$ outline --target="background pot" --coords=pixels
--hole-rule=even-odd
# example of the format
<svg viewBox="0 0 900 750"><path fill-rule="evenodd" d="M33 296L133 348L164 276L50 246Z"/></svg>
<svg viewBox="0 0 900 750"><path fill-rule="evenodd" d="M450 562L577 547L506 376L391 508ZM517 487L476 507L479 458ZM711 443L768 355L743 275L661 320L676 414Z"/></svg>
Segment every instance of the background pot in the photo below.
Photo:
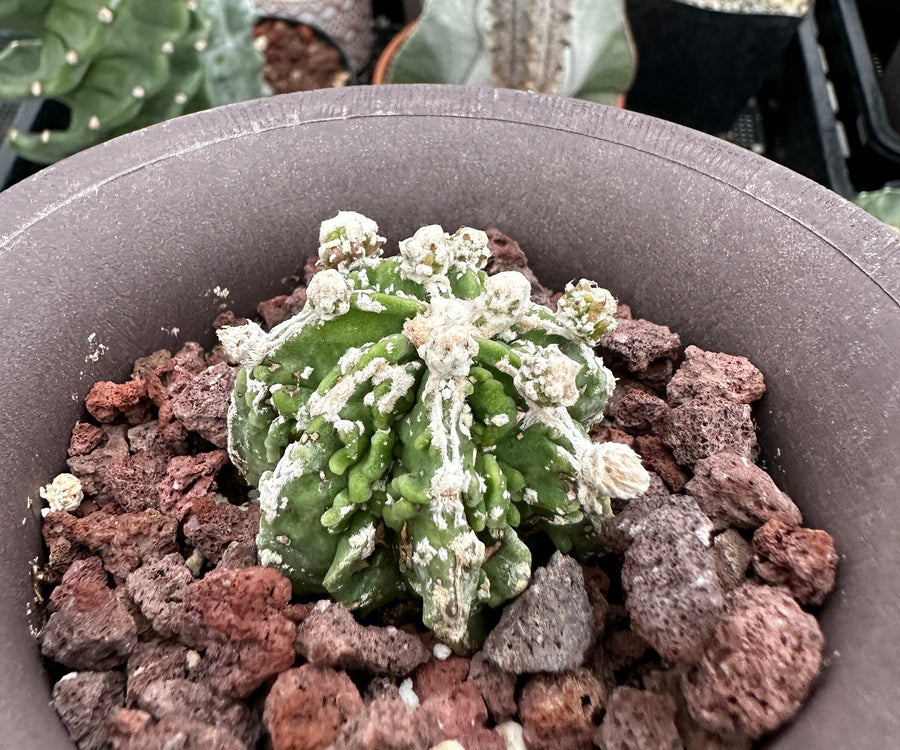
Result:
<svg viewBox="0 0 900 750"><path fill-rule="evenodd" d="M643 315L678 330L686 342L749 356L764 370L770 387L758 413L764 459L778 482L802 508L809 526L830 530L843 557L837 589L822 613L830 666L798 720L768 743L773 748L849 747L876 750L891 746L900 729L900 685L895 666L900 658L900 519L895 508L900 467L900 237L827 189L722 141L632 113L572 100L501 91L421 86L345 88L265 99L171 121L99 146L56 165L0 194L0 415L0 602L0 735L11 748L49 750L70 747L47 701L47 683L29 627L31 561L40 551L37 488L62 469L71 424L83 414L83 398L94 380L126 378L134 357L193 338L210 344L210 322L219 310L218 285L237 314L249 314L258 300L282 291L280 279L297 272L315 247L318 223L339 209L355 209L377 219L393 243L425 223L495 225L513 234L533 258L535 270L556 287L580 272L596 277Z"/></svg>

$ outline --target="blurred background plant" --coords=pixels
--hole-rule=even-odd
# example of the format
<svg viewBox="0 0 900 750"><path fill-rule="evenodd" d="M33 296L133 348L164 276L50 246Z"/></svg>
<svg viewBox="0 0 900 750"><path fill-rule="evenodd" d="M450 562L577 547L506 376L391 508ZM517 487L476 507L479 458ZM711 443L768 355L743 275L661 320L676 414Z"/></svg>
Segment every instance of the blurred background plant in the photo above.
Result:
<svg viewBox="0 0 900 750"><path fill-rule="evenodd" d="M622 0L426 0L421 15L387 65L385 83L430 82L504 87L559 94L610 104L620 103L634 76L636 59Z"/></svg>
<svg viewBox="0 0 900 750"><path fill-rule="evenodd" d="M249 0L6 0L0 7L0 26L19 35L0 54L0 97L17 99L42 98L59 101L69 109L68 127L31 133L13 129L6 136L15 151L32 161L47 164L108 139L175 116L269 93L261 74L263 58L254 47L251 30L255 14Z"/></svg>

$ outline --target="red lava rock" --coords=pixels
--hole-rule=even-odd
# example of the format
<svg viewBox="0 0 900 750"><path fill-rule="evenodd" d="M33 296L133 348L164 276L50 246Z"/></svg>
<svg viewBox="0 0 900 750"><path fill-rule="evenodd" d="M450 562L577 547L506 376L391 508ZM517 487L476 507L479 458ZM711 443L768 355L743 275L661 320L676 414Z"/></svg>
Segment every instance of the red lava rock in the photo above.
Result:
<svg viewBox="0 0 900 750"><path fill-rule="evenodd" d="M131 453L136 453L160 448L167 449L171 453L171 447L162 438L159 433L159 429L158 420L152 420L130 427L127 432L127 438Z"/></svg>
<svg viewBox="0 0 900 750"><path fill-rule="evenodd" d="M364 704L356 687L346 674L329 668L306 664L296 668L289 669L279 674L266 699L263 720L271 736L273 750L324 750L334 743L344 722L362 712Z"/></svg>
<svg viewBox="0 0 900 750"><path fill-rule="evenodd" d="M171 401L166 401L159 407L158 418L158 432L162 440L167 444L171 446L176 453L185 453L187 450L188 429L174 417Z"/></svg>
<svg viewBox="0 0 900 750"><path fill-rule="evenodd" d="M529 750L590 750L593 746L593 739L609 694L608 688L588 669L580 668L571 672L534 675L523 687L519 703L519 713L523 729L524 740Z"/></svg>
<svg viewBox="0 0 900 750"><path fill-rule="evenodd" d="M507 604L498 623L486 639L483 649L485 656L503 670L517 674L542 671L557 672L581 666L590 645L594 627L593 616L585 588L581 568L575 560L556 552L547 565L534 571L530 585L518 598Z"/></svg>
<svg viewBox="0 0 900 750"><path fill-rule="evenodd" d="M308 256L304 266L303 273L304 286L308 286L314 275L320 270L318 266L318 255L316 254Z"/></svg>
<svg viewBox="0 0 900 750"><path fill-rule="evenodd" d="M41 652L48 658L76 670L106 670L125 662L137 643L137 632L134 620L106 583L106 574L98 557L75 561L63 577L62 582L53 592L50 599L51 614L40 635Z"/></svg>
<svg viewBox="0 0 900 750"><path fill-rule="evenodd" d="M627 389L620 398L616 399L611 414L617 426L631 433L657 433L661 428L670 409L667 403L662 399L640 388L633 387Z"/></svg>
<svg viewBox="0 0 900 750"><path fill-rule="evenodd" d="M393 627L364 626L357 623L351 612L340 605L323 600L316 604L297 629L296 648L311 664L336 667L348 670L361 670L373 675L405 676L428 660L428 653L418 637Z"/></svg>
<svg viewBox="0 0 900 750"><path fill-rule="evenodd" d="M107 435L101 427L85 422L78 422L73 429L68 450L68 456L84 456L107 442Z"/></svg>
<svg viewBox="0 0 900 750"><path fill-rule="evenodd" d="M685 359L667 385L666 393L669 404L676 405L704 395L721 397L743 404L748 404L760 399L765 392L765 385L762 373L745 357L705 351L695 346L688 346L684 351Z"/></svg>
<svg viewBox="0 0 900 750"><path fill-rule="evenodd" d="M159 496L159 507L163 512L180 520L188 513L195 499L205 497L215 490L216 486L215 478L218 473L228 462L228 456L226 450L215 450L210 452L189 456L175 456L169 461L164 477L160 479L157 485Z"/></svg>
<svg viewBox="0 0 900 750"><path fill-rule="evenodd" d="M176 634L181 612L181 605L188 587L193 581L193 577L180 554L172 553L157 561L141 566L129 574L126 582L128 593L157 633L164 637L171 637Z"/></svg>
<svg viewBox="0 0 900 750"><path fill-rule="evenodd" d="M107 747L107 734L106 722L125 702L125 679L118 671L93 672L86 671L66 674L55 685L52 692L52 701L70 737L80 750L100 750Z"/></svg>
<svg viewBox="0 0 900 750"><path fill-rule="evenodd" d="M685 673L682 686L690 713L704 727L716 733L742 732L755 739L775 729L794 715L807 695L811 685L821 668L823 636L814 617L802 611L797 603L782 589L746 583L728 594L723 614L697 663Z"/></svg>
<svg viewBox="0 0 900 750"><path fill-rule="evenodd" d="M289 295L279 295L271 299L260 302L257 306L257 312L263 320L266 328L269 329L292 317L302 310L306 302L306 288L300 285Z"/></svg>
<svg viewBox="0 0 900 750"><path fill-rule="evenodd" d="M618 320L629 320L633 319L632 311L629 305L625 303L618 302L616 311L613 316Z"/></svg>
<svg viewBox="0 0 900 750"><path fill-rule="evenodd" d="M152 684L161 681L186 677L188 648L176 642L158 639L139 641L128 659L127 666L127 689L126 700L129 707L137 705L142 699L143 692Z"/></svg>
<svg viewBox="0 0 900 750"><path fill-rule="evenodd" d="M428 658L426 651L426 661L418 667L412 677L414 690L419 699L423 701L433 696L450 692L457 686L467 679L470 669L470 660L461 656L452 655L443 660L435 657Z"/></svg>
<svg viewBox="0 0 900 750"><path fill-rule="evenodd" d="M189 431L196 432L218 448L227 447L227 430L226 415L236 374L235 369L224 363L219 363L192 377L190 381L171 401L172 413Z"/></svg>
<svg viewBox="0 0 900 750"><path fill-rule="evenodd" d="M789 526L776 518L769 521L755 532L752 544L754 570L764 581L787 588L801 605L821 605L834 587L838 558L832 536L825 531Z"/></svg>
<svg viewBox="0 0 900 750"><path fill-rule="evenodd" d="M421 703L421 710L431 715L437 723L439 739L456 740L466 748L472 747L481 750L505 750L505 746L500 736L485 727L488 716L487 708L477 689L472 683L462 682L448 691L437 693Z"/></svg>
<svg viewBox="0 0 900 750"><path fill-rule="evenodd" d="M536 303L549 306L553 292L540 284L530 267L526 255L517 242L496 228L488 228L486 232L488 239L488 245L491 254L485 267L485 271L490 275L507 271L520 271L530 282L532 289L531 299Z"/></svg>
<svg viewBox="0 0 900 750"><path fill-rule="evenodd" d="M602 426L596 426L591 429L590 435L593 442L614 442L623 444L633 448L634 444L634 437L622 431L612 427Z"/></svg>
<svg viewBox="0 0 900 750"><path fill-rule="evenodd" d="M91 555L90 551L83 545L78 543L75 529L78 524L79 518L65 511L56 511L48 514L43 518L42 527L42 533L48 549L48 561L44 568L44 574L47 580L53 582L58 582L74 561L78 559L83 559Z"/></svg>
<svg viewBox="0 0 900 750"><path fill-rule="evenodd" d="M683 403L672 409L667 416L661 437L671 451L676 461L683 465L692 465L705 458L720 453L731 453L753 460L757 449L757 439L749 405L736 403L725 398L710 396L702 396Z"/></svg>
<svg viewBox="0 0 900 750"><path fill-rule="evenodd" d="M609 607L606 597L610 584L609 579L602 569L581 565L584 583L593 618L593 635L592 642L597 643L603 634Z"/></svg>
<svg viewBox="0 0 900 750"><path fill-rule="evenodd" d="M290 581L272 568L256 567L237 570L217 568L189 586L182 605L182 617L178 625L179 635L182 642L203 652L203 658L196 670L196 676L205 675L216 691L244 699L267 679L292 665L295 657L293 643L297 626L283 614L291 596Z"/></svg>
<svg viewBox="0 0 900 750"><path fill-rule="evenodd" d="M134 363L132 374L132 380L142 380L155 371L168 365L172 359L172 355L170 351L164 349L155 351L149 355L137 358Z"/></svg>
<svg viewBox="0 0 900 750"><path fill-rule="evenodd" d="M250 504L238 506L229 502L224 498L213 495L206 495L193 499L190 510L183 526L183 532L188 542L198 549L206 559L217 564L226 550L233 543L252 545L254 561L256 552L255 538L259 528L260 511L258 506Z"/></svg>
<svg viewBox="0 0 900 750"><path fill-rule="evenodd" d="M613 691L608 702L605 716L597 735L597 744L607 750L639 750L652 748L656 750L682 750L683 746L675 722L676 704L670 696L625 686L620 686Z"/></svg>
<svg viewBox="0 0 900 750"><path fill-rule="evenodd" d="M423 750L432 746L438 741L439 733L436 721L430 712L413 709L398 698L373 700L359 713L344 723L331 750Z"/></svg>
<svg viewBox="0 0 900 750"><path fill-rule="evenodd" d="M147 685L140 693L137 703L138 708L149 713L158 720L168 716L186 716L202 724L218 727L239 739L248 747L254 747L261 734L262 728L259 720L247 704L215 693L203 682L193 682L183 678L159 679Z"/></svg>
<svg viewBox="0 0 900 750"><path fill-rule="evenodd" d="M635 438L634 449L641 457L645 467L657 474L664 482L669 490L673 492L678 492L684 487L688 480L688 476L682 471L670 452L660 438L652 435L643 435Z"/></svg>
<svg viewBox="0 0 900 750"><path fill-rule="evenodd" d="M632 375L640 381L654 387L662 386L673 373L680 353L681 343L680 337L665 326L658 325L643 319L619 319L617 326L603 335L600 340L600 350L604 358L609 357L610 361L622 363Z"/></svg>
<svg viewBox="0 0 900 750"><path fill-rule="evenodd" d="M223 327L236 327L244 325L248 322L247 318L236 316L234 312L230 310L226 310L216 316L215 320L213 322L213 328L217 330ZM209 355L207 355L207 364L209 361Z"/></svg>
<svg viewBox="0 0 900 750"><path fill-rule="evenodd" d="M67 460L69 471L81 481L84 493L92 497L98 505L103 505L113 499L106 485L106 474L111 463L130 454L126 436L126 428L122 425L105 425L101 428L105 439L101 439L90 452L79 452L71 454ZM92 434L91 443L97 440L96 432ZM82 447L72 442L69 447ZM77 438L73 432L73 442ZM83 427L79 432L84 433Z"/></svg>
<svg viewBox="0 0 900 750"><path fill-rule="evenodd" d="M641 660L647 653L650 647L646 640L631 630L616 629L607 632L603 644L603 652L607 666L614 671L620 671L631 667Z"/></svg>
<svg viewBox="0 0 900 750"><path fill-rule="evenodd" d="M139 380L119 384L108 381L102 381L95 383L85 400L85 406L88 412L101 423L112 423L123 415L129 424L137 424L146 420L149 414L146 383Z"/></svg>
<svg viewBox="0 0 900 750"><path fill-rule="evenodd" d="M122 510L132 513L159 506L160 498L157 486L166 475L167 467L174 453L169 447L154 442L151 446L132 455L126 455L111 461L106 471L106 484L111 497Z"/></svg>
<svg viewBox="0 0 900 750"><path fill-rule="evenodd" d="M711 541L712 524L700 511L668 505L654 510L639 524L634 542L625 552L621 580L627 593L626 607L631 618L632 629L643 638L663 657L674 662L689 662L701 653L722 611L723 596L716 569L716 557Z"/></svg>
<svg viewBox="0 0 900 750"><path fill-rule="evenodd" d="M81 518L63 516L61 511L49 514L44 520L44 533L51 550L51 565L55 565L52 556L54 546L63 549L62 539L68 540L69 550L82 548L101 556L104 567L120 581L124 581L128 574L143 564L157 560L176 550L177 522L152 509L136 513L112 514L104 509Z"/></svg>
<svg viewBox="0 0 900 750"><path fill-rule="evenodd" d="M751 544L734 529L730 528L717 535L714 540L714 548L717 555L716 567L723 586L726 590L730 590L738 586L745 580L752 558Z"/></svg>
<svg viewBox="0 0 900 750"><path fill-rule="evenodd" d="M197 721L184 714L172 714L164 716L159 722L154 722L146 712L133 710L121 709L114 718L111 727L111 735L115 750L246 750L248 745L224 729Z"/></svg>
<svg viewBox="0 0 900 750"><path fill-rule="evenodd" d="M777 487L769 475L745 457L731 453L718 453L698 461L693 468L694 476L684 488L709 517L717 529L723 529L729 526L748 529L755 529L771 519L777 519L791 526L796 526L803 522L800 511L790 498Z"/></svg>
<svg viewBox="0 0 900 750"><path fill-rule="evenodd" d="M484 701L492 720L497 724L504 722L514 717L517 712L515 693L517 679L516 675L502 670L484 657L483 652L478 651L471 659L467 680L475 685Z"/></svg>

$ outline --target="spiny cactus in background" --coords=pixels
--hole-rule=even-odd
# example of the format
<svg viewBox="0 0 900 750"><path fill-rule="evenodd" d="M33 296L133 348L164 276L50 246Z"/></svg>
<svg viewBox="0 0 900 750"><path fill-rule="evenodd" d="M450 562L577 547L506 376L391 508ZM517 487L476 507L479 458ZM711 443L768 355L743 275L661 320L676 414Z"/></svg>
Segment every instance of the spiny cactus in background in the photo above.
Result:
<svg viewBox="0 0 900 750"><path fill-rule="evenodd" d="M559 94L612 104L630 87L635 72L635 55L622 0L425 0L423 12L406 41L399 48L387 72L388 83L436 82L504 87Z"/></svg>
<svg viewBox="0 0 900 750"><path fill-rule="evenodd" d="M623 445L592 443L586 428L600 417L615 380L591 348L614 321L615 300L588 280L567 287L556 313L530 301L530 282L517 271L488 276L482 270L489 256L486 233L465 227L448 236L440 226L426 226L400 244L400 256L383 258L377 224L358 214L343 211L320 227L320 271L310 280L305 310L267 333L254 323L219 330L227 351L241 363L229 414L229 449L235 464L258 490L262 515L258 541L260 562L283 570L299 595L324 591L350 608L371 609L411 591L423 600L423 622L445 642L461 650L479 641L479 613L521 593L531 577L531 554L516 530L544 529L566 551L587 521L597 524L610 514L609 497L632 497L646 490L649 479L636 454Z"/></svg>
<svg viewBox="0 0 900 750"><path fill-rule="evenodd" d="M39 163L50 163L108 139L175 116L267 93L261 74L262 58L252 45L253 10L248 0L32 0L0 0L0 25L22 36L0 53L0 98L51 98L66 104L72 113L68 129L31 134L12 130L8 135L9 143L20 155Z"/></svg>

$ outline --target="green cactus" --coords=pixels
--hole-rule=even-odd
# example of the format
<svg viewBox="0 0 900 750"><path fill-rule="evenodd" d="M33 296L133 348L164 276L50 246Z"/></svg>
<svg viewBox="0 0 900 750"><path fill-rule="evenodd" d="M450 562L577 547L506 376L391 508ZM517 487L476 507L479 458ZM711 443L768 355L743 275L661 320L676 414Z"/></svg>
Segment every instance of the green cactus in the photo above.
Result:
<svg viewBox="0 0 900 750"><path fill-rule="evenodd" d="M386 74L387 83L449 83L510 88L557 94L612 104L630 87L636 68L634 47L622 0L425 0L422 13L412 31L393 57Z"/></svg>
<svg viewBox="0 0 900 750"><path fill-rule="evenodd" d="M254 323L219 330L227 351L241 363L229 414L229 450L235 464L258 490L262 514L258 541L260 562L282 569L298 594L323 593L352 608L371 609L410 592L423 599L423 622L448 644L462 651L479 640L480 613L521 593L531 577L531 554L517 532L543 527L566 551L585 522L598 523L610 514L609 497L632 497L646 490L649 478L635 453L621 444L593 444L586 429L599 418L615 381L591 348L612 323L616 304L608 292L585 280L566 288L557 314L530 301L530 282L517 271L488 276L482 271L489 255L486 233L465 227L448 236L440 226L426 226L400 244L400 256L383 258L377 224L358 214L343 212L321 225L319 271L309 283L305 310L267 333Z"/></svg>
<svg viewBox="0 0 900 750"><path fill-rule="evenodd" d="M13 130L8 135L9 144L21 155L37 163L50 163L108 139L175 116L268 93L261 77L262 58L253 46L251 32L254 13L248 0L0 0L0 25L22 35L0 53L0 98L53 98L68 106L72 117L66 130L26 133Z"/></svg>

